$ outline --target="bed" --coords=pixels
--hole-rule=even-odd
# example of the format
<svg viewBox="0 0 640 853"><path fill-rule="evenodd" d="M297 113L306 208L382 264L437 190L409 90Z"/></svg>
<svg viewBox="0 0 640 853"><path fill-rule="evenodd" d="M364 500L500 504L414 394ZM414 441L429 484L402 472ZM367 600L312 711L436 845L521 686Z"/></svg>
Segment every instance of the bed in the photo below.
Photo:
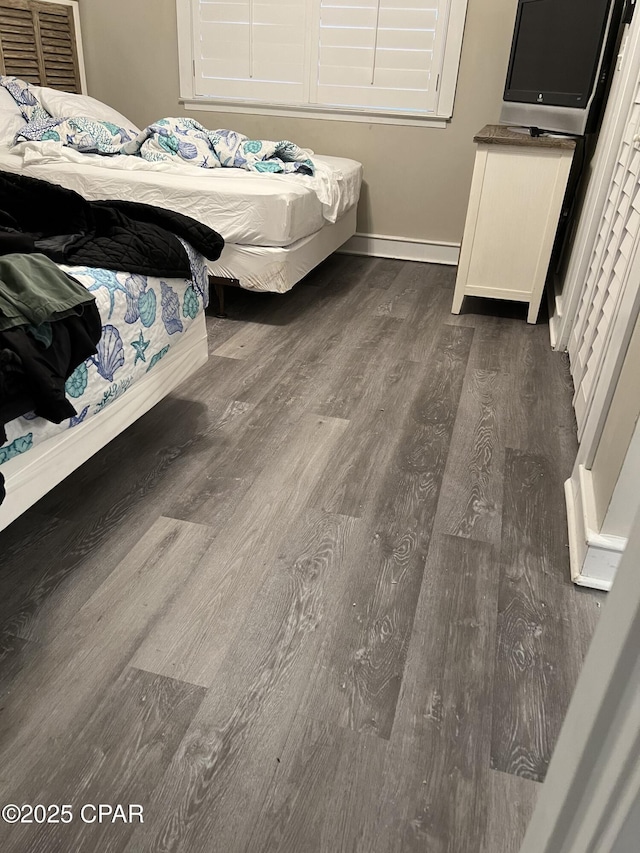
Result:
<svg viewBox="0 0 640 853"><path fill-rule="evenodd" d="M315 191L299 176L260 175L233 169L200 169L176 166L167 169L127 158L105 160L98 155L77 154L67 149L61 153L59 145L27 143L20 146L20 154L6 146L0 147L0 168L55 182L78 192L89 200L116 199L138 201L169 208L193 217L219 232L226 241L220 260L208 264L210 275L231 284L255 291L286 293L311 270L345 243L356 232L356 213L362 178L361 164L345 158L316 157L317 161L330 167L337 177L338 191L329 220Z"/></svg>
<svg viewBox="0 0 640 853"><path fill-rule="evenodd" d="M56 184L0 171L0 420L5 432L0 441L0 530L9 524L50 489L199 368L208 359L205 314L209 292L205 255L215 260L223 247L220 234L181 214L127 201L91 202Z"/></svg>
<svg viewBox="0 0 640 853"><path fill-rule="evenodd" d="M94 154L80 154L55 143L27 143L11 148L10 121L0 121L0 168L59 183L91 199L140 200L190 215L219 232L225 238L225 247L219 260L208 265L214 284L226 283L258 291L285 293L318 264L355 234L357 205L362 181L362 165L352 159L311 155L317 169L315 176L258 174L225 168L209 169L140 162L128 157L107 158ZM46 53L28 70L7 51L0 52L0 74L19 76L37 86L49 110L56 115L84 115L136 128L127 118L83 93L82 51L75 3L69 0L62 5L50 2L50 9L61 10L58 29L67 33L66 78L47 76ZM33 11L42 28L43 0L9 0ZM36 51L40 49L37 29L34 25L33 36ZM0 18L0 46L3 38L3 22ZM56 70L61 57L58 49ZM27 39L27 26L21 40ZM0 110L9 106L3 100Z"/></svg>
<svg viewBox="0 0 640 853"><path fill-rule="evenodd" d="M207 360L207 338L204 312L206 293L200 294L191 279L164 279L96 268L62 265L64 269L94 293L104 330L96 355L77 366L67 382L67 395L76 410L77 415L58 424L28 415L6 423L7 440L0 448L0 473L4 478L7 496L0 506L0 531L97 451L173 390ZM137 296L137 311L131 313L132 293Z"/></svg>

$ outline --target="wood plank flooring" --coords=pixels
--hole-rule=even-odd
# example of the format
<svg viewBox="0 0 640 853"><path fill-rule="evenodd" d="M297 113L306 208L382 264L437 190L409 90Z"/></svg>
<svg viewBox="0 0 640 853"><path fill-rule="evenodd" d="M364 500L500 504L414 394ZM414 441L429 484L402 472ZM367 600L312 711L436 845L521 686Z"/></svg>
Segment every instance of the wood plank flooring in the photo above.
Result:
<svg viewBox="0 0 640 853"><path fill-rule="evenodd" d="M205 853L517 853L604 598L570 584L562 482L570 473L576 448L567 360L550 350L547 324L526 325L523 307L468 298L462 315L450 315L455 270L443 266L335 255L287 295L228 293L229 319L208 318L210 360L199 372L0 535L0 803L69 803L75 814L71 824L0 824L0 848L7 853L98 851ZM83 823L79 811L84 803L142 804L145 823Z"/></svg>

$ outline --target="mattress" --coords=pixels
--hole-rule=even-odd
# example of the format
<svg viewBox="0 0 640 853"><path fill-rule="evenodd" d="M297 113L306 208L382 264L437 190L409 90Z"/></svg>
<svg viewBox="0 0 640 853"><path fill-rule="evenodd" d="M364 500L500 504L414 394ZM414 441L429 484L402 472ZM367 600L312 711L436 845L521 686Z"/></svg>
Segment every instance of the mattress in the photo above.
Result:
<svg viewBox="0 0 640 853"><path fill-rule="evenodd" d="M64 159L60 159L60 146L54 143L27 143L31 147L22 146L22 156L7 148L0 149L0 168L51 181L78 192L89 200L112 199L130 200L168 208L195 218L219 232L228 243L258 246L287 246L318 231L329 221L335 221L358 202L362 175L362 164L349 159L314 155L320 166L317 176L260 174L234 169L198 169L194 167L149 163L130 157L107 158L64 149Z"/></svg>
<svg viewBox="0 0 640 853"><path fill-rule="evenodd" d="M81 266L60 266L94 294L102 322L102 334L97 353L79 365L68 379L65 388L67 396L76 409L77 415L58 424L30 415L18 418L6 424L7 441L0 447L0 473L4 464L57 434L73 429L98 415L120 398L136 382L149 374L170 351L203 311L208 296L204 260L193 252L192 265L198 265L192 279L165 279Z"/></svg>

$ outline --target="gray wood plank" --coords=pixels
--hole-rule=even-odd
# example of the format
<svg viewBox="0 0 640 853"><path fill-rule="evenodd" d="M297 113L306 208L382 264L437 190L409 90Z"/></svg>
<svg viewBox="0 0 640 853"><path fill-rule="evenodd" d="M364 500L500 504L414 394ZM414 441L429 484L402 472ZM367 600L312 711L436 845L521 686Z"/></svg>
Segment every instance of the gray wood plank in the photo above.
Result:
<svg viewBox="0 0 640 853"><path fill-rule="evenodd" d="M92 458L91 465L83 465L37 506L61 517L98 518L108 510L113 517L128 511L133 504L147 503L154 497L156 518L163 508L157 505L157 496L166 494L172 488L184 488L194 471L202 465L202 461L226 446L232 436L238 433L238 420L252 409L250 404L215 396L210 388L204 399L196 400L174 396L162 401Z"/></svg>
<svg viewBox="0 0 640 853"><path fill-rule="evenodd" d="M363 737L353 732L299 717L294 722L267 796L246 849L256 853L329 853L356 850L369 822L376 811L378 798L384 777L384 765L387 746L384 741Z"/></svg>
<svg viewBox="0 0 640 853"><path fill-rule="evenodd" d="M597 600L592 596L582 596L570 581L566 523L561 502L562 486L556 465L539 455L506 449L505 486L500 588L498 602L499 614L494 706L499 712L494 715L492 738L492 767L537 781L543 781L551 755L597 616ZM558 511L548 511L554 505Z"/></svg>
<svg viewBox="0 0 640 853"><path fill-rule="evenodd" d="M205 686L211 685L221 660L237 629L239 613L253 597L281 543L282 522L288 520L298 507L302 506L348 425L347 421L308 414L301 419L283 451L257 478L232 517L226 530L220 534L175 602L138 650L133 662L135 666Z"/></svg>
<svg viewBox="0 0 640 853"><path fill-rule="evenodd" d="M167 817L136 832L129 848L138 852L161 849L190 850L207 849L215 838L214 850L231 851L250 849L249 840L254 824L246 815L256 815L272 784L272 779L282 762L282 751L288 738L309 671L315 659L332 591L344 572L344 548L357 522L345 517L303 510L293 525L289 541L284 541L243 615L232 643L220 642L226 647L213 690L209 690L154 800L154 811Z"/></svg>
<svg viewBox="0 0 640 853"><path fill-rule="evenodd" d="M574 395L567 354L554 352L550 349L547 326L543 325L522 325L514 323L510 326L511 338L509 348L511 363L511 381L508 397L508 430L506 438L507 446L547 457L553 464L559 466L559 474L563 481L570 476L577 449L576 424L573 409L569 403Z"/></svg>
<svg viewBox="0 0 640 853"><path fill-rule="evenodd" d="M359 409L371 399L374 404L368 408L376 408L375 402L385 390L379 372L388 371L397 361L395 354L398 337L402 332L402 322L395 318L363 318L359 334L355 336L346 336L323 356L315 371L316 379L313 396L307 397L310 407L316 412L334 417L352 418L354 410ZM390 375L389 380L393 381L394 376Z"/></svg>
<svg viewBox="0 0 640 853"><path fill-rule="evenodd" d="M226 522L257 476L289 440L289 436L306 412L311 411L331 417L348 418L353 408L362 406L363 400L371 397L370 388L381 385L372 364L381 365L394 349L399 326L396 320L363 317L356 334L343 336L327 352L322 334L315 334L313 346L304 359L273 359L267 367L258 359L260 381L255 384L255 405L239 431L237 439L211 458L195 475L188 489L181 491L174 501L163 508L166 515L214 525L220 530L222 515ZM247 377L253 382L258 376L253 365L249 365L244 378L229 392L243 396L248 392Z"/></svg>
<svg viewBox="0 0 640 853"><path fill-rule="evenodd" d="M429 366L435 355L435 339L444 324L453 325L448 323L450 315L451 299L451 292L445 287L429 287L418 290L418 300L414 303L406 322L403 336L397 354L399 358L404 358ZM467 329L471 332L471 326Z"/></svg>
<svg viewBox="0 0 640 853"><path fill-rule="evenodd" d="M289 375L257 404L242 404L250 407L242 425L218 452L210 454L193 473L186 487L173 490L164 507L166 516L212 525L217 533L223 531L256 479L276 458L295 433L306 409L303 403L306 384L301 378L302 370L298 364L292 363Z"/></svg>
<svg viewBox="0 0 640 853"><path fill-rule="evenodd" d="M310 499L310 503L327 511L359 517L377 500L384 475L405 432L413 428L412 409L425 384L425 369L420 365L406 361L398 363L392 360L393 352L391 348L387 360L377 360L377 371L367 370L363 380L355 380L359 386L359 396L343 398L339 390L327 397L329 408L347 409L350 413L350 423L342 441L318 482ZM314 408L321 410L328 404L321 398Z"/></svg>
<svg viewBox="0 0 640 853"><path fill-rule="evenodd" d="M490 750L492 668L496 626L495 600L499 581L499 571L493 546L458 537L434 535L428 558L416 613L403 684L384 769L384 782L378 805L378 818L369 822L358 849L362 853L384 853L424 851L431 853L478 853L484 833L487 803L484 793Z"/></svg>
<svg viewBox="0 0 640 853"><path fill-rule="evenodd" d="M63 628L137 542L141 535L179 498L189 495L195 472L199 472L210 456L222 451L238 432L238 423L251 409L250 404L211 400L207 411L197 403L196 423L189 420L190 406L176 399L162 409L157 407L150 420L144 418L102 451L96 460L78 470L51 495L50 500L56 510L78 520L73 528L56 529L32 551L27 572L20 551L15 552L3 565L2 573L18 580L10 585L13 594L0 605L5 627L18 635L29 639L48 640ZM150 432L157 437L150 443L147 438ZM207 517L206 523L215 523L216 517Z"/></svg>
<svg viewBox="0 0 640 853"><path fill-rule="evenodd" d="M490 770L486 781L487 801L487 824L480 853L519 853L526 829L531 818L541 787L538 783L508 774Z"/></svg>
<svg viewBox="0 0 640 853"><path fill-rule="evenodd" d="M160 518L58 635L39 654L33 655L14 681L11 692L5 699L0 717L0 787L9 792L26 779L35 780L33 768L45 753L54 761L52 746L58 739L74 734L91 715L105 691L118 676L153 623L184 584L211 542L211 531L204 526Z"/></svg>
<svg viewBox="0 0 640 853"><path fill-rule="evenodd" d="M369 270L365 278L366 283L369 288L388 290L393 284L400 272L400 268L397 261L392 259L377 258Z"/></svg>
<svg viewBox="0 0 640 853"><path fill-rule="evenodd" d="M52 567L52 554L60 554L66 542L75 535L74 524L63 520L44 516L31 510L28 514L18 519L0 534L0 547L2 554L0 565L0 585L3 593L0 599L0 627L17 636L21 635L26 626L34 602L43 598L47 592L46 567ZM33 603L25 605L26 600Z"/></svg>
<svg viewBox="0 0 640 853"><path fill-rule="evenodd" d="M425 265L409 261L405 261L393 283L377 306L375 312L377 317L394 317L405 320L412 315L415 305L419 301L422 291L431 284L429 273L425 273Z"/></svg>
<svg viewBox="0 0 640 853"><path fill-rule="evenodd" d="M83 823L79 813L83 803L136 804L142 806L143 821L158 821L161 817L150 808L153 794L198 708L206 691L201 688L129 668L114 682L84 727L72 737L63 737L64 749L56 748L58 760L53 762L49 752L43 753L35 770L36 778L28 780L25 791L12 790L12 795L17 801L71 803L76 818L68 825L58 824L0 826L0 842L4 851L30 851L34 853L49 853L53 850L116 852L124 848L137 823L109 822Z"/></svg>
<svg viewBox="0 0 640 853"><path fill-rule="evenodd" d="M0 712L3 705L3 697L11 691L14 681L22 669L24 662L32 652L30 648L31 644L27 641L6 632L0 632Z"/></svg>
<svg viewBox="0 0 640 853"><path fill-rule="evenodd" d="M480 540L499 546L501 540L504 451L506 429L505 418L508 384L507 365L494 337L487 337L485 329L476 329L469 359L454 430L435 522L437 529L442 532Z"/></svg>
<svg viewBox="0 0 640 853"><path fill-rule="evenodd" d="M408 320L415 315L417 303L429 298L436 299L443 309L441 318L445 317L444 305L450 305L450 291L455 280L455 268L432 264L426 264L418 262L404 262L399 272L385 296L376 309L376 315L381 316L390 316ZM434 288L445 289L448 293L439 292Z"/></svg>
<svg viewBox="0 0 640 853"><path fill-rule="evenodd" d="M339 603L334 609L330 634L311 679L302 712L316 718L388 738L394 721L397 700L440 489L472 335L470 330L445 327L438 339L438 357L418 390L410 410L397 434L383 439L392 443L393 451L389 463L381 466L380 477L366 485L374 497L368 514L366 533L350 555L351 571Z"/></svg>
<svg viewBox="0 0 640 853"><path fill-rule="evenodd" d="M367 271L374 266L375 260L351 256L346 258L339 274L326 287L297 289L281 296L281 306L270 313L270 321L244 325L237 333L213 351L214 355L237 358L244 360L263 360L268 364L277 358L281 363L283 358L299 358L303 349L316 345L318 326L318 316L322 318L325 337L344 332L344 326L354 322L367 304L375 305L379 299L379 293L362 287L363 271Z"/></svg>
<svg viewBox="0 0 640 853"><path fill-rule="evenodd" d="M38 548L30 549L28 566L19 558L11 563L15 584L8 586L12 594L3 602L4 626L18 636L44 643L50 642L68 623L153 524L153 514L132 524L130 516L101 517L96 520L84 519L77 523L63 522L51 536L43 539Z"/></svg>
<svg viewBox="0 0 640 853"><path fill-rule="evenodd" d="M333 253L319 265L309 272L301 282L302 286L323 287L333 280L342 275L346 264L352 256L337 253Z"/></svg>

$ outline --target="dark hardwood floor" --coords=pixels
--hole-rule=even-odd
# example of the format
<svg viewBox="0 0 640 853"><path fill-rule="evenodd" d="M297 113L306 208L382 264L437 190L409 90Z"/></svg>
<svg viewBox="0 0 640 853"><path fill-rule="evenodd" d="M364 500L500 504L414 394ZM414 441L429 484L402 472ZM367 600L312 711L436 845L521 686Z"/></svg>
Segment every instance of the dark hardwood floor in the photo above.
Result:
<svg viewBox="0 0 640 853"><path fill-rule="evenodd" d="M228 293L229 320L209 318L210 361L198 373L0 535L0 803L69 804L75 816L70 824L0 824L2 853L115 852L277 853L517 853L604 598L570 583L563 489L577 451L567 359L551 351L546 323L527 326L524 307L468 299L461 316L450 315L455 269L424 264L335 255L287 295ZM82 822L82 805L141 804L145 823Z"/></svg>

